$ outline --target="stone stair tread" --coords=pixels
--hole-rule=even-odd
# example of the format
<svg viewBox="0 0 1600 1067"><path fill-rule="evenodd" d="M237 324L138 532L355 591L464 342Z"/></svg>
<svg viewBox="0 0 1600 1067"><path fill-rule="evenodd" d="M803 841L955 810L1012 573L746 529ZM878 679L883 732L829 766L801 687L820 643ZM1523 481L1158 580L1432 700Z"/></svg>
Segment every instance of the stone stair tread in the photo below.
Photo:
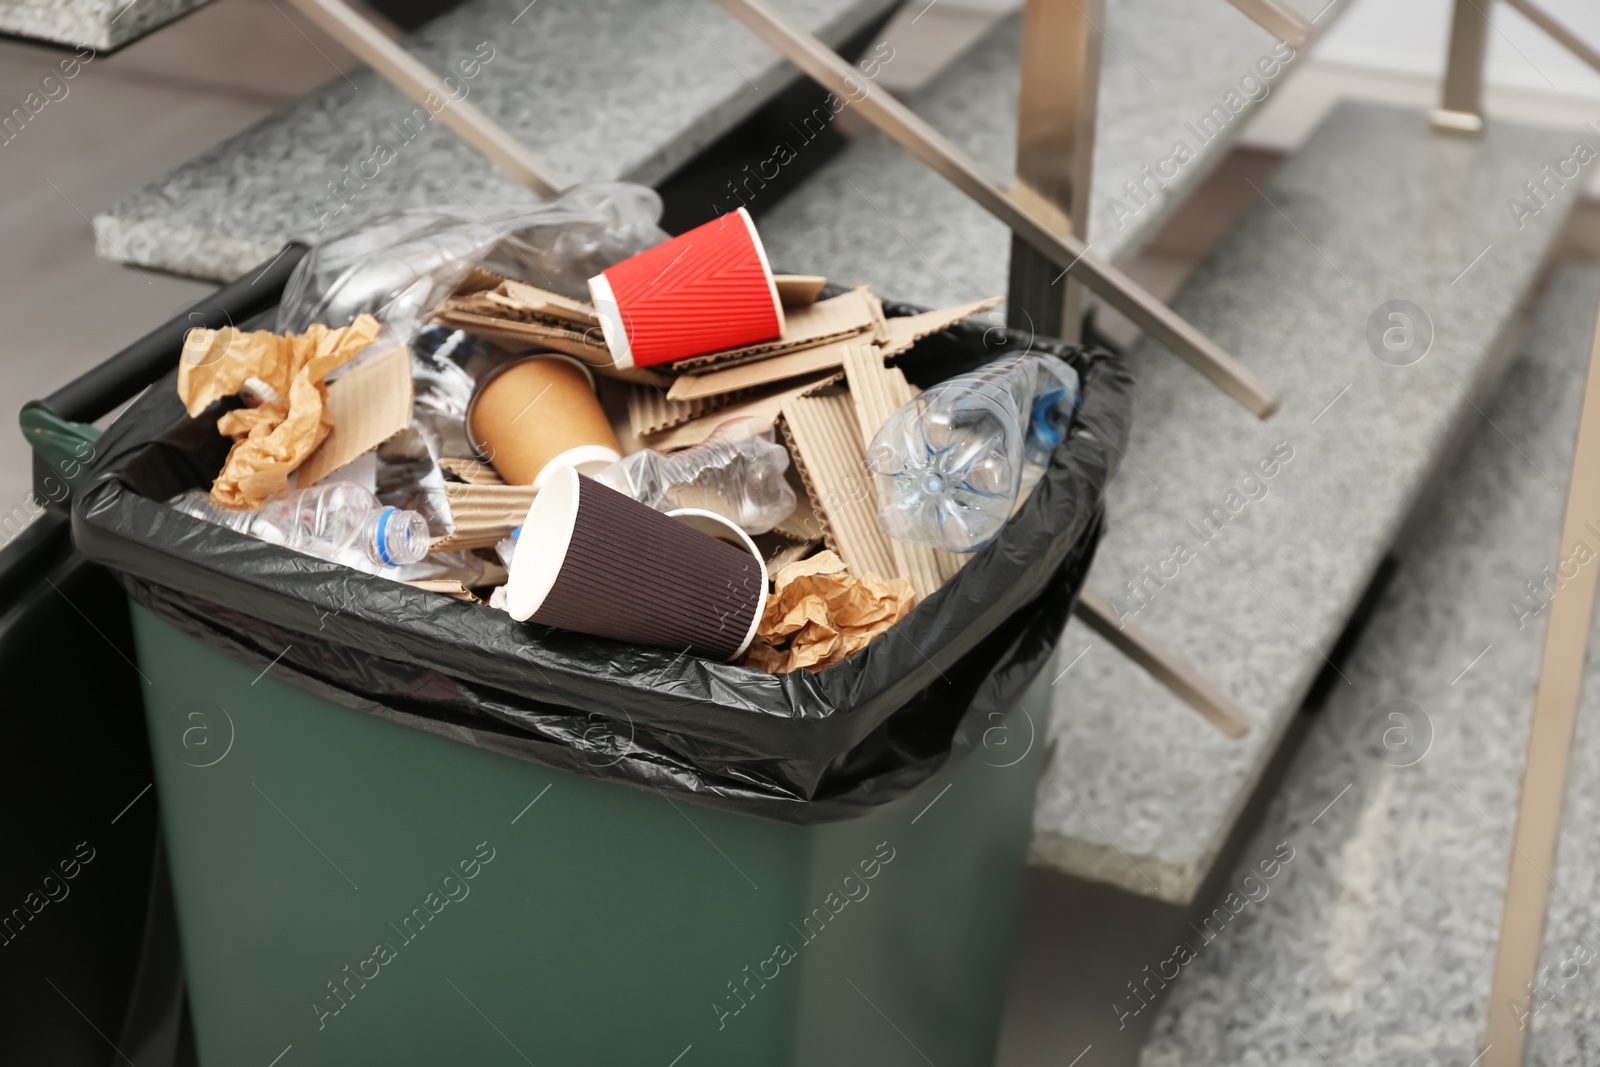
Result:
<svg viewBox="0 0 1600 1067"><path fill-rule="evenodd" d="M1132 618L1247 707L1255 727L1243 741L1228 741L1125 660L1070 632L1062 656L1092 648L1062 686L1053 754L1036 817L1035 860L1180 902L1192 896L1269 759L1333 646L1439 460L1460 429L1491 431L1472 395L1493 368L1498 338L1509 337L1555 245L1573 197L1518 223L1505 204L1526 179L1569 152L1573 135L1495 122L1481 141L1434 134L1422 112L1347 102L1339 105L1273 180L1260 202L1193 272L1172 306L1282 392L1284 409L1268 422L1257 421L1148 341L1131 353L1141 387L1128 460L1110 494L1108 532L1090 585L1135 611L1126 583L1141 580L1154 592ZM1432 349L1411 367L1379 361L1365 338L1378 307L1396 298L1414 301L1432 318ZM1295 455L1269 479L1259 477L1258 464L1286 443ZM1196 556L1185 565L1166 563L1180 541ZM1146 566L1170 576L1161 589L1143 575ZM1195 534L1213 507L1223 515Z"/></svg>
<svg viewBox="0 0 1600 1067"><path fill-rule="evenodd" d="M1256 61L1273 57L1275 40L1226 3L1187 3L1182 0L1112 0L1107 4L1089 232L1096 253L1113 261L1128 262L1144 247L1170 215L1222 160L1260 101L1241 100L1242 109L1205 145L1187 129L1249 74L1259 77ZM870 281L880 292L937 307L1006 291L1010 232L959 191L881 136L873 136L832 161L761 219L763 237L779 262L811 265L838 281ZM1014 179L1020 17L1004 19L980 43L909 101L919 113L1006 183ZM1157 167L1181 139L1196 155L1142 207L1125 194L1122 183L1141 178L1141 166ZM1296 0L1290 5L1324 26L1344 12L1348 0ZM1305 60L1303 52L1264 83L1267 97ZM1136 212L1130 218L1114 206L1117 199Z"/></svg>
<svg viewBox="0 0 1600 1067"><path fill-rule="evenodd" d="M468 100L564 173L578 180L623 179L654 184L780 91L795 72L711 0L658 3L629 0L528 4L526 0L473 0L428 24L406 41L408 51L438 75L457 73L485 41L494 55L466 85ZM488 162L434 120L408 140L398 126L417 106L368 69L335 79L297 107L241 133L100 213L95 220L98 251L106 257L198 277L228 281L273 256L290 238L311 240L400 207L530 200L533 194L500 177ZM893 0L785 0L783 10L799 24L836 44L891 7ZM361 186L352 185L348 204L330 198L328 182L345 179L345 167L375 174ZM394 159L371 165L380 141L391 147Z"/></svg>
<svg viewBox="0 0 1600 1067"><path fill-rule="evenodd" d="M102 51L119 48L160 29L209 1L207 0L30 0L6 0L0 3L0 34L53 44L90 47Z"/></svg>
<svg viewBox="0 0 1600 1067"><path fill-rule="evenodd" d="M1183 964L1156 1018L1142 1067L1219 1064L1325 1067L1324 1053L1346 1067L1466 1064L1479 1054L1547 614L1520 622L1508 603L1556 557L1581 392L1600 295L1600 269L1569 266L1558 272L1499 394L1481 405L1500 432L1482 433L1445 479L1439 503L1421 523L1365 633L1343 668L1351 684L1336 687L1225 887L1235 902L1187 942L1196 958ZM1578 940L1594 948L1592 892L1600 853L1592 832L1600 807L1600 658L1590 657L1543 961L1554 969ZM1600 1016L1593 996L1578 990L1535 1017L1528 1064L1540 1067L1592 1064ZM1386 751L1380 738L1396 699L1421 708L1409 748L1400 734ZM1271 883L1243 879L1282 843L1296 854ZM1150 965L1168 979L1176 967L1165 958ZM1138 1007L1121 989L1120 1011Z"/></svg>

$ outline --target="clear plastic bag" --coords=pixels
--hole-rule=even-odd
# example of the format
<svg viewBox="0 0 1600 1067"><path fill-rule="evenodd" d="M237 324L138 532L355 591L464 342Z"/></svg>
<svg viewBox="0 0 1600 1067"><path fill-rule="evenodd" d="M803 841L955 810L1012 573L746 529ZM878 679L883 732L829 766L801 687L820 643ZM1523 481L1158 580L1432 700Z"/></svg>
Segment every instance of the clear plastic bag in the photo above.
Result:
<svg viewBox="0 0 1600 1067"><path fill-rule="evenodd" d="M662 201L652 189L627 183L595 183L575 186L552 201L532 204L508 203L412 208L386 215L320 245L298 264L285 290L276 325L277 332L301 333L313 323L346 326L362 313L371 313L400 340L410 342L435 306L465 279L474 266L579 299L587 299L586 279L668 237L658 226Z"/></svg>

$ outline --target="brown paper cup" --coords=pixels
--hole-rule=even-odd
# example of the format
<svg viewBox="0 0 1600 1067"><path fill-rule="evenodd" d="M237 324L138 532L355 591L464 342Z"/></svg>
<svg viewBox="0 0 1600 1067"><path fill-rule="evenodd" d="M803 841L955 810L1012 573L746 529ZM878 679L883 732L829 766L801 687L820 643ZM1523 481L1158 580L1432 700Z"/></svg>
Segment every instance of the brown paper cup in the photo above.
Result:
<svg viewBox="0 0 1600 1067"><path fill-rule="evenodd" d="M468 407L465 423L469 441L508 484L543 486L542 478L555 469L569 467L591 474L620 459L620 446L595 394L592 374L577 359L549 353L514 361L495 369L479 384Z"/></svg>
<svg viewBox="0 0 1600 1067"><path fill-rule="evenodd" d="M766 601L766 571L758 557L582 476L569 466L553 470L524 520L506 589L507 608L513 618L628 642L679 650L718 660L733 660L747 648Z"/></svg>

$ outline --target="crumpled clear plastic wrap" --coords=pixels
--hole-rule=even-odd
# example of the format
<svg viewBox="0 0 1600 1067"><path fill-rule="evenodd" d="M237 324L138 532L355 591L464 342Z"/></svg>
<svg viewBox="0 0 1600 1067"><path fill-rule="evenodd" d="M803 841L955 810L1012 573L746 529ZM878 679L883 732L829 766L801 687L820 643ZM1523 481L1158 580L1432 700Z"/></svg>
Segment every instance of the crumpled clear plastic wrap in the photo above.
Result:
<svg viewBox="0 0 1600 1067"><path fill-rule="evenodd" d="M388 214L325 242L302 259L290 278L278 313L277 331L300 333L313 323L343 327L365 312L374 316L401 340L410 342L439 301L459 286L475 267L578 298L587 299L586 279L668 237L657 225L661 212L660 196L647 187L625 183L583 183L546 202L447 205L406 209Z"/></svg>
<svg viewBox="0 0 1600 1067"><path fill-rule="evenodd" d="M626 456L595 474L595 480L660 511L682 508L701 508L723 516L754 536L768 532L793 513L798 499L784 476L791 462L787 450L776 441L772 422L754 417L740 417L723 422L702 444L668 455L648 448Z"/></svg>

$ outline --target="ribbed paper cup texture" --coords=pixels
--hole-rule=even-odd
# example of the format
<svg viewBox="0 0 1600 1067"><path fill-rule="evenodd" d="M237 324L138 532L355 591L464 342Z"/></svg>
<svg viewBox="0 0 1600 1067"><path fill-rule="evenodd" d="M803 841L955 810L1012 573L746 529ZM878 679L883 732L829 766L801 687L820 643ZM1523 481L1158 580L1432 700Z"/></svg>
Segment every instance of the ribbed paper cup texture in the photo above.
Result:
<svg viewBox="0 0 1600 1067"><path fill-rule="evenodd" d="M468 407L465 422L471 444L487 459L507 484L542 486L541 477L554 466L571 466L590 474L620 458L620 446L597 397L590 372L576 360L561 355L541 355L518 360L496 369L480 383Z"/></svg>
<svg viewBox="0 0 1600 1067"><path fill-rule="evenodd" d="M766 602L766 580L761 562L750 554L566 468L554 471L525 517L507 587L507 607L514 618L621 641L677 650L717 660L731 660L743 651Z"/></svg>
<svg viewBox="0 0 1600 1067"><path fill-rule="evenodd" d="M741 208L634 256L590 280L589 285L611 355L620 367L644 367L779 338L784 328L783 310L764 249L749 214Z"/></svg>

